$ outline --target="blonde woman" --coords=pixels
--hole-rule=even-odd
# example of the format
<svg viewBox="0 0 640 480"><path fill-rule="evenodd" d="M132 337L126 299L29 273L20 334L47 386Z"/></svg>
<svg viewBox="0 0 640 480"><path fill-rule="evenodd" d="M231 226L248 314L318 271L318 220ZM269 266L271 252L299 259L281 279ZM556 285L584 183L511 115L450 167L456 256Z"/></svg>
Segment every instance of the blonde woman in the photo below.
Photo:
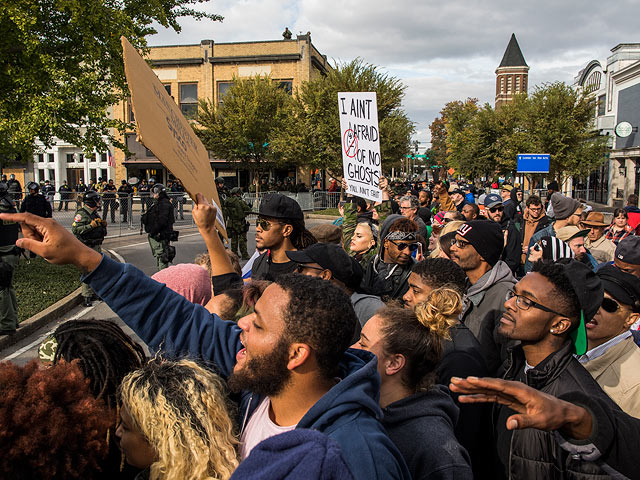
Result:
<svg viewBox="0 0 640 480"><path fill-rule="evenodd" d="M235 447L237 443L228 409L224 385L218 376L189 360L171 361L156 358L124 378L119 393L121 403L119 423L116 434L127 462L133 466L143 470L135 480L195 480L228 479L238 465Z"/></svg>
<svg viewBox="0 0 640 480"><path fill-rule="evenodd" d="M434 289L426 301L416 306L415 311L394 306L388 306L380 310L363 327L360 340L353 347L370 351L378 357L378 372L381 378L380 403L384 415L382 422L390 437L403 456L413 479L425 479L446 478L473 479L468 453L456 440L454 429L458 416L458 409L446 388L435 384L436 371L442 355L442 340L450 338L449 329L458 323L457 319L462 309L462 301L458 292L449 288Z"/></svg>
<svg viewBox="0 0 640 480"><path fill-rule="evenodd" d="M440 241L440 237L441 239L450 241L448 234L453 232L456 233L457 229L465 223L462 221L452 220L454 221L447 222L441 230L434 249L430 252L429 258L449 258L448 253L448 249L449 245L444 248Z"/></svg>

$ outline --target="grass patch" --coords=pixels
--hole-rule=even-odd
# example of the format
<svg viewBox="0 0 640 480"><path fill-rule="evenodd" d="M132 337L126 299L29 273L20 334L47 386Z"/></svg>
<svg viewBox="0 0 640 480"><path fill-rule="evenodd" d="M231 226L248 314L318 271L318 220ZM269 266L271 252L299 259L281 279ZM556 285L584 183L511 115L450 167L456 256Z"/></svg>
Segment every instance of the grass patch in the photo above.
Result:
<svg viewBox="0 0 640 480"><path fill-rule="evenodd" d="M40 312L69 294L80 286L80 272L72 265L59 266L51 264L39 257L28 261L22 256L14 274L14 287L16 291L18 306L18 321L21 322Z"/></svg>
<svg viewBox="0 0 640 480"><path fill-rule="evenodd" d="M340 216L340 212L339 212L338 208L329 208L331 209L320 210L316 210L311 213L316 214L332 216Z"/></svg>

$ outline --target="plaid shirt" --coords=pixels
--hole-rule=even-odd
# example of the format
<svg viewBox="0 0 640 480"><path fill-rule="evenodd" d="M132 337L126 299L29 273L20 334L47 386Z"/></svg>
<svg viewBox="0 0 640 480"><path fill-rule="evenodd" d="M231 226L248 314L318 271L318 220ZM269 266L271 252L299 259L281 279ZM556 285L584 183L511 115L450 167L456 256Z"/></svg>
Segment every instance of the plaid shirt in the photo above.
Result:
<svg viewBox="0 0 640 480"><path fill-rule="evenodd" d="M627 224L623 230L614 233L614 228L615 227L611 226L605 230L605 234L606 238L612 241L616 245L623 239L630 235L633 235L634 230Z"/></svg>

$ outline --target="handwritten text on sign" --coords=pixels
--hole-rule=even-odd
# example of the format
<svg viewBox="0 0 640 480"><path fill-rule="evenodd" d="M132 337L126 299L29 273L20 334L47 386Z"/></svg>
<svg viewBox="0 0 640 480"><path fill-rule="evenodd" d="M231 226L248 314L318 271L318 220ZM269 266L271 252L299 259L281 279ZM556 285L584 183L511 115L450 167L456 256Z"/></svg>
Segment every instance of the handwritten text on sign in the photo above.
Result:
<svg viewBox="0 0 640 480"><path fill-rule="evenodd" d="M376 92L339 92L338 97L344 174L348 187L348 193L374 201L381 201L381 194L378 184L381 173L381 162Z"/></svg>

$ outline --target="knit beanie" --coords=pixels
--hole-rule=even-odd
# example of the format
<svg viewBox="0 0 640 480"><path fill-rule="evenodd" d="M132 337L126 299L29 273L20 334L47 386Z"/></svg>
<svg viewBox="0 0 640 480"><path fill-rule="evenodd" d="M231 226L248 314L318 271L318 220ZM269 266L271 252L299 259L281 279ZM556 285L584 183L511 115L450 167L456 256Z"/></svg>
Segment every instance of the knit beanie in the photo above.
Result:
<svg viewBox="0 0 640 480"><path fill-rule="evenodd" d="M461 236L471 244L482 258L492 267L499 261L501 256L504 245L504 236L500 225L496 222L485 220L475 220L465 223L457 230L457 234Z"/></svg>
<svg viewBox="0 0 640 480"><path fill-rule="evenodd" d="M562 220L566 219L572 215L577 209L582 207L582 205L579 201L565 196L558 192L555 192L551 197L551 202L553 210L554 216L557 220Z"/></svg>
<svg viewBox="0 0 640 480"><path fill-rule="evenodd" d="M201 266L194 264L177 264L161 270L154 274L151 278L165 285L172 290L178 293L194 304L206 305L211 298L211 278L206 270Z"/></svg>
<svg viewBox="0 0 640 480"><path fill-rule="evenodd" d="M561 258L574 258L574 254L569 245L563 241L555 237L547 236L543 236L538 243L542 246L542 260L551 260L555 262Z"/></svg>

